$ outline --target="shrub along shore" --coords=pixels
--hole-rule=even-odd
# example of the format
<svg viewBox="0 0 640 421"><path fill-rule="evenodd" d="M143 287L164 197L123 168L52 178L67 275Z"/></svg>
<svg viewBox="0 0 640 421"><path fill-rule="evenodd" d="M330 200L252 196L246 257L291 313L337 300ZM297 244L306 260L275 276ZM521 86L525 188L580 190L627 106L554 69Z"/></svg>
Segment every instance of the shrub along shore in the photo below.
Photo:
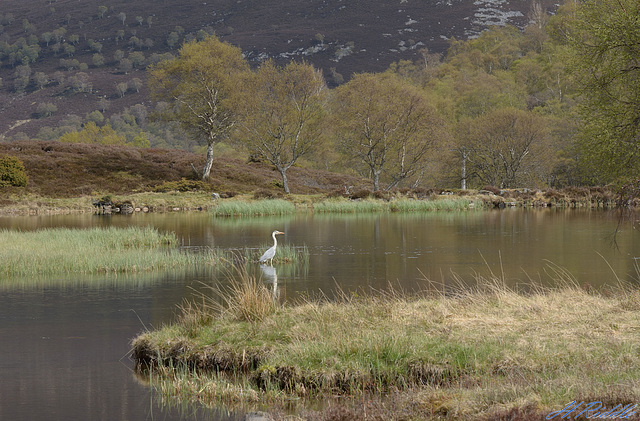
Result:
<svg viewBox="0 0 640 421"><path fill-rule="evenodd" d="M640 336L636 333L640 325L640 290L622 286L598 292L582 290L564 271L554 267L558 287L530 289L526 294L505 286L501 276L476 277L477 287L442 293L431 292L409 296L395 291L373 294L344 294L337 300L308 300L294 304L278 304L264 285L244 276L229 290L199 297L198 304L185 304L176 323L143 333L133 340L133 359L163 398L196 401L204 405L237 404L243 407L267 405L275 418L293 410L307 419L363 419L366 414L373 419L543 419L549 412L562 409L571 401L603 401L609 410L618 404L640 403ZM323 398L323 411L310 410L306 404Z"/></svg>

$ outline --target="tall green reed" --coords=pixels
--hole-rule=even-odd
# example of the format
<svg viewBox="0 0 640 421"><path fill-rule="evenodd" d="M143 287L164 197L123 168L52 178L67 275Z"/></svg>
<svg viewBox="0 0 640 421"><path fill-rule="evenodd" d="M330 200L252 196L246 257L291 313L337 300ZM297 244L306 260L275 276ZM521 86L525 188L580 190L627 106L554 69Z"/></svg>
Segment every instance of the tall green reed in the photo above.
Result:
<svg viewBox="0 0 640 421"><path fill-rule="evenodd" d="M288 244L278 244L276 253L273 259L273 264L291 263L308 264L309 260L309 251L306 245L300 246L295 246ZM249 261L254 262L258 260L264 251L271 247L273 244L264 244L255 249L244 249L244 257Z"/></svg>
<svg viewBox="0 0 640 421"><path fill-rule="evenodd" d="M420 212L443 211L454 211L467 210L473 208L483 208L483 205L479 204L467 198L461 197L430 200L397 199L387 202L379 200L368 200L354 201L343 199L334 199L328 200L315 204L313 208L314 212L323 213L363 213L386 212Z"/></svg>
<svg viewBox="0 0 640 421"><path fill-rule="evenodd" d="M236 200L222 201L210 210L214 216L250 216L273 215L286 215L295 213L295 205L287 200L277 199L271 200L249 201Z"/></svg>

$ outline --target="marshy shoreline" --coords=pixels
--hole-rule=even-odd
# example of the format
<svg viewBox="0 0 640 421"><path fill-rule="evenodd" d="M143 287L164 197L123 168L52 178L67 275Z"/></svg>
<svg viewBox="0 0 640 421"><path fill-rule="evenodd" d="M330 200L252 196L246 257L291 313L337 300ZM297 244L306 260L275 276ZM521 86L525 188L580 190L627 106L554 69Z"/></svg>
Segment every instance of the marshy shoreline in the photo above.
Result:
<svg viewBox="0 0 640 421"><path fill-rule="evenodd" d="M614 208L619 199L613 190L600 187L573 187L560 190L506 189L487 188L479 190L433 189L402 189L391 192L372 192L366 189L349 192L336 191L325 194L294 194L285 196L280 193L261 190L251 194L238 194L231 197L224 195L220 198L209 191L187 191L145 192L104 196L115 204L125 204L133 213L148 212L173 212L206 211L218 216L225 216L273 214L273 209L280 214L301 210L328 213L378 212L382 211L401 212L443 210L487 209L515 207L545 208L549 207L568 208ZM67 214L100 213L99 203L104 199L91 196L64 198L42 197L34 195L8 195L0 204L0 216L52 215ZM640 206L640 199L631 199L624 206L635 208Z"/></svg>
<svg viewBox="0 0 640 421"><path fill-rule="evenodd" d="M608 408L640 402L640 336L640 289L627 285L595 291L582 289L562 268L550 268L557 278L556 287L531 287L525 292L506 286L502 278L493 274L473 280L477 286L444 293L434 290L409 295L392 289L365 294L343 293L337 300L309 299L291 304L278 304L263 284L242 276L229 291L204 294L192 303L184 303L176 322L153 331L144 332L132 341L132 358L153 389L166 401L194 402L207 406L226 405L250 410L269 408L272 419L407 419L424 420L447 419L543 419L548 413L564 408L569 401L601 401ZM324 402L322 410L310 409L318 401Z"/></svg>
<svg viewBox="0 0 640 421"><path fill-rule="evenodd" d="M206 247L199 249L197 253L188 252L183 249L181 241L174 232L162 232L154 228L146 227L109 227L80 229L60 228L49 228L27 231L0 229L0 243L4 244L0 252L0 273L6 286L16 282L35 283L44 278L71 275L79 275L86 276L106 274L136 274L159 273L168 271L224 268L257 261L259 255L256 250L230 251L217 248ZM309 253L306 247L295 247L283 244L273 262L281 264L292 263L308 264ZM262 244L258 251L269 246Z"/></svg>

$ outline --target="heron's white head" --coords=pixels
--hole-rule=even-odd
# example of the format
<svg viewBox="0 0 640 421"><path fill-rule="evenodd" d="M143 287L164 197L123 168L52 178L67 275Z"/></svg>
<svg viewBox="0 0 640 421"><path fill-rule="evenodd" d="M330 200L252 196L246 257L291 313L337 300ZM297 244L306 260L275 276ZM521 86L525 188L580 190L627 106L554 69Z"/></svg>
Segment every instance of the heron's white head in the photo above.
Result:
<svg viewBox="0 0 640 421"><path fill-rule="evenodd" d="M284 234L286 233L276 230L271 234L273 235Z"/></svg>

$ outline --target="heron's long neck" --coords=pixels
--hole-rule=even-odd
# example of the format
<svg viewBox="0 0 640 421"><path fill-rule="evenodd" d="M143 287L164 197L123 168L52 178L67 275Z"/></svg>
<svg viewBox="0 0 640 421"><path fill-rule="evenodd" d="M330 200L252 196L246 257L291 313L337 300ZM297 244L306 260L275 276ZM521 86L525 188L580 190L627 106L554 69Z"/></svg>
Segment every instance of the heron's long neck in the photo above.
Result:
<svg viewBox="0 0 640 421"><path fill-rule="evenodd" d="M274 248L277 245L276 234L274 233L272 233L272 237L274 241Z"/></svg>

